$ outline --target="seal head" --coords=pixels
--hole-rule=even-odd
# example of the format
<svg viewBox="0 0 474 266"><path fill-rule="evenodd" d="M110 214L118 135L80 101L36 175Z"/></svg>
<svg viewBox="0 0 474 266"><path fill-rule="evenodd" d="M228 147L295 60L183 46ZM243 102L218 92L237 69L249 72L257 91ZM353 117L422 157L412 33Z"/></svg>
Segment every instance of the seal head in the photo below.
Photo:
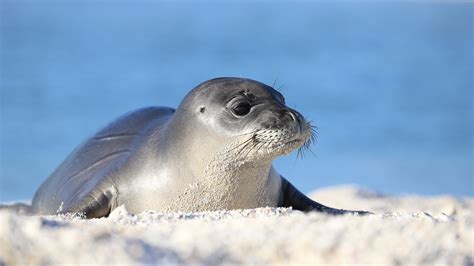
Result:
<svg viewBox="0 0 474 266"><path fill-rule="evenodd" d="M213 142L220 147L225 143L235 149L234 161L250 163L256 160L272 160L279 155L286 154L299 147L310 142L313 137L313 129L300 113L288 107L282 94L270 87L262 83L248 79L230 78L218 78L200 84L187 95L179 107L173 119L178 121L180 132L190 132L194 135L196 129L204 131L198 134L202 136L196 144L202 148L202 138L206 138L206 146ZM173 125L173 132L179 131Z"/></svg>

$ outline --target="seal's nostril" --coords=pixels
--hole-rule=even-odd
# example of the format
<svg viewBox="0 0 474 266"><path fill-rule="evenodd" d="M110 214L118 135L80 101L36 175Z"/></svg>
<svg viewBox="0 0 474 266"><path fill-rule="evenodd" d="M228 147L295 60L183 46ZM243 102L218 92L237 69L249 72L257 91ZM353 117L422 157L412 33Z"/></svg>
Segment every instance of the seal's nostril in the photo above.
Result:
<svg viewBox="0 0 474 266"><path fill-rule="evenodd" d="M292 121L297 121L297 117L296 116L293 112L289 111L286 113L289 114L290 118L291 116Z"/></svg>

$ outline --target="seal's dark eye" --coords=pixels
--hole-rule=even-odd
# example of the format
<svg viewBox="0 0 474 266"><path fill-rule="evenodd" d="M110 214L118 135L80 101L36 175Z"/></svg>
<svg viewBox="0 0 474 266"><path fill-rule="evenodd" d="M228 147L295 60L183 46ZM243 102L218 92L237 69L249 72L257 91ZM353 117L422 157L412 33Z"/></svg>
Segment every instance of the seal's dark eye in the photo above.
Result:
<svg viewBox="0 0 474 266"><path fill-rule="evenodd" d="M234 107L233 108L232 110L235 115L239 116L243 116L247 115L250 111L251 109L251 105L249 103L243 102L241 103L240 103Z"/></svg>

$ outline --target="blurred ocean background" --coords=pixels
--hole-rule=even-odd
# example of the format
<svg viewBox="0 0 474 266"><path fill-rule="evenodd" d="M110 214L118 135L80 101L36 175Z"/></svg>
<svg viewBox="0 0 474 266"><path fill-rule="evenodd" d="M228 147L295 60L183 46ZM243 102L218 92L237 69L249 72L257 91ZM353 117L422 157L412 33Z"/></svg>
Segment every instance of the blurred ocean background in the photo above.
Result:
<svg viewBox="0 0 474 266"><path fill-rule="evenodd" d="M48 1L0 0L1 75L0 168L0 201L30 199L37 188L71 151L77 145L100 128L127 111L146 106L157 105L176 107L187 92L202 81L221 76L235 76L251 78L272 85L286 96L288 105L298 110L320 128L318 142L304 159L297 159L295 154L280 158L275 162L276 168L304 192L323 187L349 183L388 193L451 194L458 196L473 196L473 60L473 4L447 1L387 2L319 2L233 1L219 2L106 1Z"/></svg>

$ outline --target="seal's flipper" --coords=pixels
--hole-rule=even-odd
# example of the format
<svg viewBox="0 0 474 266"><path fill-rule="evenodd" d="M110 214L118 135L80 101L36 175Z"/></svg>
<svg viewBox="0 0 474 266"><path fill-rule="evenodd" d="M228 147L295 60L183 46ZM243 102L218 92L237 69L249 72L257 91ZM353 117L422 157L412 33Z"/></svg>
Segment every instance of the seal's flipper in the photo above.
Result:
<svg viewBox="0 0 474 266"><path fill-rule="evenodd" d="M279 207L291 207L296 210L307 212L314 211L321 212L333 215L354 214L360 215L371 214L370 212L362 211L352 211L328 207L312 200L306 196L298 190L289 182L285 178L281 176L281 191L280 202Z"/></svg>
<svg viewBox="0 0 474 266"><path fill-rule="evenodd" d="M90 218L94 218L105 217L109 215L112 209L116 208L116 199L117 193L115 187L111 187L104 190L97 189L89 193L81 199L76 199L72 201L73 203L69 206L61 206L57 213L76 213L85 215L85 217Z"/></svg>

